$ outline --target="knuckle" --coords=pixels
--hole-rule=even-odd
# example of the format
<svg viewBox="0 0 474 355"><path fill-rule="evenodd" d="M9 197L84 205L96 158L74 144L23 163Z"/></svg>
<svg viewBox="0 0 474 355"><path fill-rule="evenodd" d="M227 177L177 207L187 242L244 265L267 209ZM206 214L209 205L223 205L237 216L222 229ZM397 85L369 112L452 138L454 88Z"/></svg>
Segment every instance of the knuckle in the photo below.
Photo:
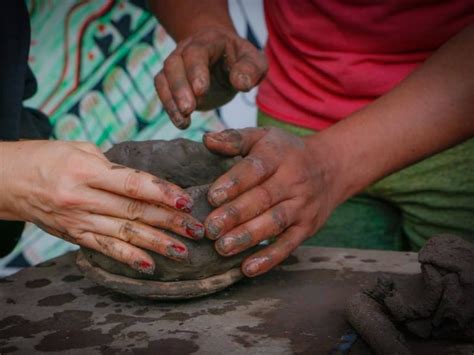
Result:
<svg viewBox="0 0 474 355"><path fill-rule="evenodd" d="M126 211L126 215L128 219L132 220L136 220L141 218L144 214L145 208L146 208L145 204L137 200L131 200L131 201L127 203Z"/></svg>
<svg viewBox="0 0 474 355"><path fill-rule="evenodd" d="M240 247L247 247L251 245L256 245L254 244L258 243L258 240L253 240L256 238L255 237L251 231L247 228L243 228L240 232L240 236L238 240L238 243Z"/></svg>
<svg viewBox="0 0 474 355"><path fill-rule="evenodd" d="M172 213L166 218L165 222L165 226L169 228L170 227L176 226L180 226L185 227L187 223L185 219L180 215L175 213Z"/></svg>
<svg viewBox="0 0 474 355"><path fill-rule="evenodd" d="M224 208L224 216L229 219L236 223L239 223L241 216L240 210L235 205L231 204Z"/></svg>
<svg viewBox="0 0 474 355"><path fill-rule="evenodd" d="M267 208L273 204L273 197L271 193L265 186L260 185L256 187L257 191L257 198L260 203L265 207L263 208Z"/></svg>
<svg viewBox="0 0 474 355"><path fill-rule="evenodd" d="M154 84L156 89L159 90L160 90L165 86L164 75L163 71L160 71L154 78Z"/></svg>
<svg viewBox="0 0 474 355"><path fill-rule="evenodd" d="M165 60L163 65L163 69L165 73L169 70L173 70L178 60L180 60L180 56L179 55L175 53L171 53Z"/></svg>
<svg viewBox="0 0 474 355"><path fill-rule="evenodd" d="M260 177L264 177L268 175L270 170L268 163L265 160L258 157L252 156L248 156L243 159L243 161L249 165L256 175Z"/></svg>
<svg viewBox="0 0 474 355"><path fill-rule="evenodd" d="M299 243L296 239L297 238L290 238L283 241L282 240L281 248L279 248L279 255L281 259L279 260L283 260L287 258L291 253L294 250L298 247Z"/></svg>
<svg viewBox="0 0 474 355"><path fill-rule="evenodd" d="M81 204L81 198L75 194L70 192L68 189L64 188L59 188L54 195L53 203L58 207L67 209L73 207L75 207Z"/></svg>
<svg viewBox="0 0 474 355"><path fill-rule="evenodd" d="M272 209L272 218L275 223L277 227L277 232L279 232L285 229L289 224L289 219L288 214L286 210L283 206L278 206Z"/></svg>
<svg viewBox="0 0 474 355"><path fill-rule="evenodd" d="M141 187L142 183L141 180L140 175L133 172L129 172L126 177L125 179L123 188L125 192L128 196L134 197L138 197L140 194Z"/></svg>
<svg viewBox="0 0 474 355"><path fill-rule="evenodd" d="M182 55L184 59L191 59L198 55L202 54L204 50L204 47L202 43L198 41L193 41L195 42L190 43L183 51Z"/></svg>
<svg viewBox="0 0 474 355"><path fill-rule="evenodd" d="M114 241L113 238L108 238L98 235L94 233L88 233L88 236L96 242L96 243L100 248L101 249L97 251L107 254L110 254L113 250L114 245Z"/></svg>
<svg viewBox="0 0 474 355"><path fill-rule="evenodd" d="M120 226L118 233L118 237L122 240L126 242L130 242L133 238L137 236L138 232L135 229L132 223L128 221L124 222Z"/></svg>
<svg viewBox="0 0 474 355"><path fill-rule="evenodd" d="M94 144L89 142L82 142L81 145L83 150L90 153L95 154L102 154L101 150Z"/></svg>
<svg viewBox="0 0 474 355"><path fill-rule="evenodd" d="M86 239L92 235L92 233L90 232L79 232L74 233L72 232L68 232L67 235L72 239L75 244L81 245L85 245L86 243Z"/></svg>

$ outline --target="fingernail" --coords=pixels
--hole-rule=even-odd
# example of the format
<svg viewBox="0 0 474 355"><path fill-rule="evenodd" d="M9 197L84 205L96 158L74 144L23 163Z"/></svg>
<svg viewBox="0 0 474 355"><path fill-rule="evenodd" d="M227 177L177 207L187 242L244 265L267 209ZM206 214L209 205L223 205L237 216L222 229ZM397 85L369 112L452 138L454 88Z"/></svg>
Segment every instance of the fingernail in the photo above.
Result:
<svg viewBox="0 0 474 355"><path fill-rule="evenodd" d="M217 239L219 236L223 227L222 221L218 218L215 218L207 222L207 235L209 239Z"/></svg>
<svg viewBox="0 0 474 355"><path fill-rule="evenodd" d="M173 245L168 246L166 251L168 256L178 259L182 260L186 260L188 256L188 252L186 248L182 245L172 244Z"/></svg>
<svg viewBox="0 0 474 355"><path fill-rule="evenodd" d="M228 197L227 193L225 189L220 188L212 191L211 191L209 196L213 205L218 206L225 202L226 201Z"/></svg>
<svg viewBox="0 0 474 355"><path fill-rule="evenodd" d="M176 112L172 114L168 113L172 121L175 125L177 127L181 129L187 128L188 124L189 125L185 118L177 111Z"/></svg>
<svg viewBox="0 0 474 355"><path fill-rule="evenodd" d="M194 93L197 95L201 95L206 91L205 82L200 78L196 78L192 84Z"/></svg>
<svg viewBox="0 0 474 355"><path fill-rule="evenodd" d="M189 236L195 239L201 239L204 237L205 231L204 226L201 224L188 224L186 227L186 232L188 235Z"/></svg>
<svg viewBox="0 0 474 355"><path fill-rule="evenodd" d="M135 269L140 272L146 274L152 275L154 272L154 265L151 263L145 260L144 260L134 263L134 265Z"/></svg>
<svg viewBox="0 0 474 355"><path fill-rule="evenodd" d="M186 124L183 117L181 115L178 115L174 116L172 120L173 120L174 124L179 128L183 128Z"/></svg>
<svg viewBox="0 0 474 355"><path fill-rule="evenodd" d="M238 130L234 129L227 129L220 132L209 132L205 134L205 138L206 137L216 141L228 143L231 142L239 142L242 140L242 136L240 132Z"/></svg>
<svg viewBox="0 0 474 355"><path fill-rule="evenodd" d="M234 240L236 238L231 237L227 237L225 238L221 238L215 242L215 248L222 254L226 255L232 252L232 248L233 249L235 245Z"/></svg>
<svg viewBox="0 0 474 355"><path fill-rule="evenodd" d="M245 74L240 74L239 73L238 78L239 83L243 89L248 90L251 88L251 81L249 76Z"/></svg>
<svg viewBox="0 0 474 355"><path fill-rule="evenodd" d="M264 263L268 262L268 258L264 257L260 257L254 259L245 265L244 269L244 273L248 276L253 276L259 273L261 267Z"/></svg>
<svg viewBox="0 0 474 355"><path fill-rule="evenodd" d="M183 98L181 99L180 99L178 103L181 113L186 114L188 114L191 107L191 105L187 99Z"/></svg>
<svg viewBox="0 0 474 355"><path fill-rule="evenodd" d="M190 213L193 205L193 202L184 197L179 197L176 201L175 205L177 209L184 211L182 212Z"/></svg>

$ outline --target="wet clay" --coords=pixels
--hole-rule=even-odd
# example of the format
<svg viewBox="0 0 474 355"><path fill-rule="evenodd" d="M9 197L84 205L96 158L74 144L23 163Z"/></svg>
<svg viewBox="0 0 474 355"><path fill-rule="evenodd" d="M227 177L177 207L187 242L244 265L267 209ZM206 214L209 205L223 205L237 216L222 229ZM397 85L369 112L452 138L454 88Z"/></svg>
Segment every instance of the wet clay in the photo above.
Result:
<svg viewBox="0 0 474 355"><path fill-rule="evenodd" d="M170 141L127 142L118 144L105 153L106 157L114 163L150 173L185 188L194 200L194 204L191 214L202 223L213 208L208 202L207 193L211 182L228 170L234 164L236 159L231 159L212 154L202 144L183 139L178 139ZM161 281L175 281L200 280L224 273L231 269L239 267L243 259L253 251L242 253L233 257L222 257L215 251L214 242L206 238L196 241L180 236L168 231L163 231L184 243L188 249L189 260L187 262L175 261L147 250L148 254L153 258L156 265L154 273L150 275L138 272L123 264L95 251L83 248L83 253L88 262L112 274L124 276L128 278Z"/></svg>
<svg viewBox="0 0 474 355"><path fill-rule="evenodd" d="M376 282L351 298L346 308L347 319L361 335L377 354L408 354L410 352L403 335L403 331L425 339L450 339L460 341L474 342L474 245L459 237L448 235L440 235L430 239L419 253L418 259L421 264L422 273L403 279L396 279L387 275L380 276Z"/></svg>

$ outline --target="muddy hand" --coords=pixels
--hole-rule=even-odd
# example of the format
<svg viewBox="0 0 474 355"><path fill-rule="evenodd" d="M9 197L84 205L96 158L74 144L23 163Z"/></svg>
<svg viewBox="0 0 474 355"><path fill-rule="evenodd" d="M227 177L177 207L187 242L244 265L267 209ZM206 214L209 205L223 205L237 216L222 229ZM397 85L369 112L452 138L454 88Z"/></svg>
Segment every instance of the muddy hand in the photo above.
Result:
<svg viewBox="0 0 474 355"><path fill-rule="evenodd" d="M241 130L228 130L218 133L207 133L204 138L205 145L213 152L228 155L242 155L244 158L211 186L208 197L211 204L217 207L207 218L205 224L208 237L216 240L216 249L223 256L233 255L272 237L276 237L275 241L265 248L247 258L241 266L245 276L255 276L265 272L286 259L295 248L318 229L324 222L333 208L334 203L330 199L327 179L321 165L314 158L304 140L278 129L248 128Z"/></svg>
<svg viewBox="0 0 474 355"><path fill-rule="evenodd" d="M171 230L188 238L199 239L204 235L204 226L188 214L193 202L190 196L180 188L147 173L111 163L94 145L87 143L37 141L26 141L5 146L11 150L7 155L16 157L15 161L11 161L7 169L18 177L12 188L11 205L15 206L8 217L30 221L52 234L84 247L96 250L145 273L152 273L154 269L153 259L141 248L150 250L179 261L185 261L187 257L186 245L155 228L159 227ZM16 178L7 177L9 182Z"/></svg>
<svg viewBox="0 0 474 355"><path fill-rule="evenodd" d="M184 129L190 125L190 115L195 110L207 110L221 106L232 99L238 91L248 91L259 83L267 71L267 64L263 53L257 50L251 43L229 30L218 27L203 29L194 35L180 42L176 48L165 61L163 68L155 77L155 87L167 113L176 127Z"/></svg>

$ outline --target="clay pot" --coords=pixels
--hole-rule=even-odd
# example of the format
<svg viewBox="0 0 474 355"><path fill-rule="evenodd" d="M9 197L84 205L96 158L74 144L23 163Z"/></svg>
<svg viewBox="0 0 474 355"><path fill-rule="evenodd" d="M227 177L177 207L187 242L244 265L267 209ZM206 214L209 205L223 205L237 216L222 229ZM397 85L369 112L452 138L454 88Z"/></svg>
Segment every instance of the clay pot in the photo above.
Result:
<svg viewBox="0 0 474 355"><path fill-rule="evenodd" d="M114 146L104 154L111 162L147 172L183 187L194 198L194 205L192 215L203 222L213 208L207 201L207 191L211 183L230 168L238 158L226 158L210 153L203 144L183 139L169 141L124 142ZM189 252L189 262L181 262L172 260L147 250L154 260L156 265L153 276L140 273L123 264L93 250L82 248L82 252L85 257L82 262L104 271L109 274L122 276L129 279L168 282L208 279L217 275L222 275L231 270L233 276L224 283L231 284L242 277L239 268L242 261L251 251L231 257L222 257L215 251L214 242L206 238L196 241L179 236L171 232L164 231L184 243L187 247ZM187 288L192 288L192 284L186 284ZM176 298L188 298L179 296L179 291ZM131 291L117 289L126 293Z"/></svg>

